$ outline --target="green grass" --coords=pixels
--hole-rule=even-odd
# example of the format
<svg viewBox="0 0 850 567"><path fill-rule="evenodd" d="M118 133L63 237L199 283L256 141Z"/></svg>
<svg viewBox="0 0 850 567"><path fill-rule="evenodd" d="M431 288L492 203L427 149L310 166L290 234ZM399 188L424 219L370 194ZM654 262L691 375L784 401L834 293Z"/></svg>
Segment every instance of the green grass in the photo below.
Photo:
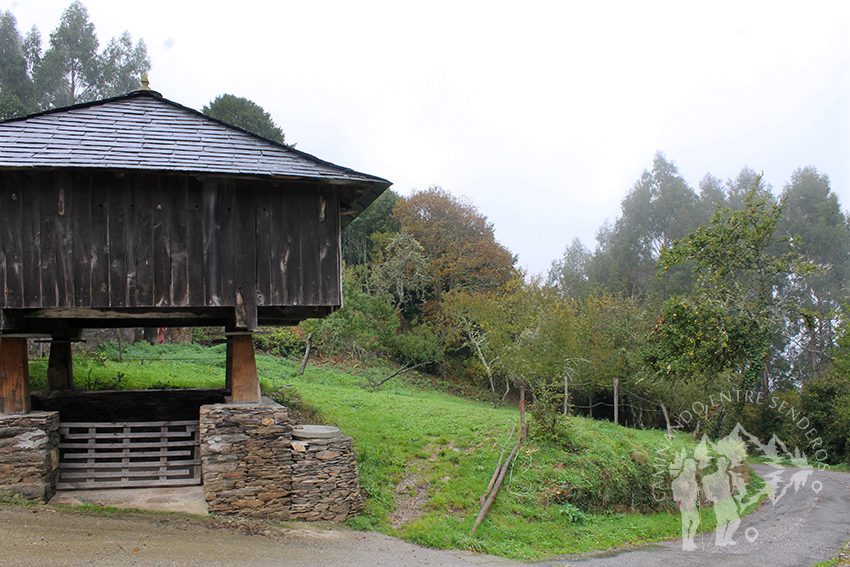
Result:
<svg viewBox="0 0 850 567"><path fill-rule="evenodd" d="M473 538L468 535L480 508L478 497L485 491L503 448L506 455L513 446L520 414L515 407L496 409L484 402L450 396L422 377L395 377L376 392L365 386L391 372L392 368L379 366L343 367L310 365L304 376L298 376L298 362L274 356L257 356L262 390L313 421L335 424L354 439L361 484L367 499L365 513L347 522L353 528L379 530L426 546L473 550L521 560L541 559L554 554L576 553L680 537L681 523L672 501L656 502L652 491L655 455L668 455L691 443L687 436L675 436L671 446L661 432L634 430L595 420L573 417L566 419L557 435L534 434L523 445L489 514ZM137 344L124 347L125 362L118 362L115 347L108 346L98 354L75 360L75 384L82 388L219 387L224 385L224 347ZM417 517L400 526L392 526L391 515L409 494L424 493L426 502ZM36 361L30 365L34 388L46 378L46 361ZM714 514L711 508L704 509L701 531L714 530ZM408 488L396 495L396 486L405 478ZM669 487L669 478L663 478L659 487ZM653 511L645 514L630 513L635 509Z"/></svg>

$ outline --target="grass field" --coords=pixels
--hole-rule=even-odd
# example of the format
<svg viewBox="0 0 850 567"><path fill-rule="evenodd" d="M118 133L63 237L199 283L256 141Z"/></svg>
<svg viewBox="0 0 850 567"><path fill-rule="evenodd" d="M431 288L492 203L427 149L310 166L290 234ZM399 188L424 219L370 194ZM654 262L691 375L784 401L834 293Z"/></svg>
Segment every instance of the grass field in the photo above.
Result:
<svg viewBox="0 0 850 567"><path fill-rule="evenodd" d="M486 489L503 449L509 452L515 442L519 413L516 407L497 409L483 402L447 395L427 376L395 377L376 391L367 385L392 372L391 367L311 364L304 375L299 377L297 361L262 354L257 361L263 392L299 412L307 421L334 424L354 439L362 487L366 496L366 512L348 522L353 528L378 530L428 546L476 550L515 559L541 559L554 554L574 553L679 537L681 523L668 494L669 480L660 475L655 462L691 443L684 435L670 441L659 431L639 431L579 417L566 418L557 436L532 435L522 446L491 511L473 538L468 535L480 508L479 497ZM124 362L119 362L115 345L108 345L96 354L75 359L75 385L87 389L218 387L224 386L224 346L156 345L124 346ZM31 363L33 390L44 386L46 360ZM700 531L714 529L714 516L710 508L704 510ZM661 511L644 514L631 513L636 509Z"/></svg>

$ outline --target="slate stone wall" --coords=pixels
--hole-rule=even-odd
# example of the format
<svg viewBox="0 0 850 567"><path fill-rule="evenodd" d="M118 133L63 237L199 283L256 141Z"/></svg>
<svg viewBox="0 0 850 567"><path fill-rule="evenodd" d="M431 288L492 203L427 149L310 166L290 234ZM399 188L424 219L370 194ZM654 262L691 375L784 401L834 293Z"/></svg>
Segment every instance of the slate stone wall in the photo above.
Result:
<svg viewBox="0 0 850 567"><path fill-rule="evenodd" d="M332 521L341 522L363 511L363 503L360 491L357 466L351 437L339 437L332 439L304 439L292 441L292 498L290 510L292 519L308 521Z"/></svg>
<svg viewBox="0 0 850 567"><path fill-rule="evenodd" d="M284 407L272 402L261 404L227 404L205 405L200 408L200 429L202 468L205 496L210 512L225 515L242 515L289 519L291 476L290 438L293 423Z"/></svg>
<svg viewBox="0 0 850 567"><path fill-rule="evenodd" d="M26 414L0 415L0 493L10 493L19 494L29 499L45 501L49 500L55 492L59 454L58 444L59 412L34 412Z"/></svg>
<svg viewBox="0 0 850 567"><path fill-rule="evenodd" d="M285 408L265 398L263 404L219 404L202 406L200 412L201 458L205 496L210 512L223 515L242 515L311 521L343 521L363 510L356 462L351 438L341 436L330 439L292 439L293 422Z"/></svg>

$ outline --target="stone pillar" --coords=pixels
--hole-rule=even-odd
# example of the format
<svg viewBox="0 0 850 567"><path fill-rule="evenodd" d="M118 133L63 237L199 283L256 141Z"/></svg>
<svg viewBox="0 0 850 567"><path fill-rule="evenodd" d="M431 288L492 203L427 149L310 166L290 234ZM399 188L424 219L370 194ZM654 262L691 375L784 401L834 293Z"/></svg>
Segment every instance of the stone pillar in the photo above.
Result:
<svg viewBox="0 0 850 567"><path fill-rule="evenodd" d="M218 404L201 406L200 414L201 451L205 496L210 512L223 515L238 514L261 517L268 517L285 520L290 518L291 479L292 471L290 447L292 424L286 408L265 399L263 404Z"/></svg>
<svg viewBox="0 0 850 567"><path fill-rule="evenodd" d="M50 350L47 375L47 388L52 391L73 390L73 374L72 351L70 339L53 339L50 344Z"/></svg>
<svg viewBox="0 0 850 567"><path fill-rule="evenodd" d="M357 466L351 437L344 437L336 427L304 425L301 429L296 428L293 432L292 451L293 464L291 516L293 520L341 522L363 511L363 504L359 483ZM335 434L327 434L335 429Z"/></svg>
<svg viewBox="0 0 850 567"><path fill-rule="evenodd" d="M49 500L55 492L59 459L58 441L59 412L33 412L28 414L14 415L0 415L0 492L20 494L27 498L45 501Z"/></svg>
<svg viewBox="0 0 850 567"><path fill-rule="evenodd" d="M0 337L0 414L13 414L28 413L31 409L30 386L28 366L27 340L23 338Z"/></svg>

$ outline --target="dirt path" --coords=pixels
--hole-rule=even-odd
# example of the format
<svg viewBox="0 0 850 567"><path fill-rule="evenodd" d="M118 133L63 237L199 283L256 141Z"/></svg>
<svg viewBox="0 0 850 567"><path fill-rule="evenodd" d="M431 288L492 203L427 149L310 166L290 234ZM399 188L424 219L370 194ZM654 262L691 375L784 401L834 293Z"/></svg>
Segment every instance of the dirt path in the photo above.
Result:
<svg viewBox="0 0 850 567"><path fill-rule="evenodd" d="M385 566L502 567L521 564L499 558L463 552L426 549L382 534L300 524L294 529L277 528L265 523L162 514L108 513L53 508L48 506L6 506L0 506L0 565L7 567L57 567L61 566L230 567L350 567ZM835 556L850 536L850 474L816 471L806 488L794 493L791 489L774 507L768 503L743 521L737 533L737 544L726 548L714 547L714 533L697 537L698 551L682 552L680 540L649 545L622 552L566 557L537 564L542 566L604 567L683 566L806 566ZM809 487L817 480L822 488L816 495Z"/></svg>
<svg viewBox="0 0 850 567"><path fill-rule="evenodd" d="M291 529L271 528L268 524L246 521L240 522L178 515L127 513L110 514L53 508L46 506L0 506L0 564L4 567L114 566L175 567L354 567L383 566L502 567L519 564L495 557L423 548L379 533L310 526Z"/></svg>

